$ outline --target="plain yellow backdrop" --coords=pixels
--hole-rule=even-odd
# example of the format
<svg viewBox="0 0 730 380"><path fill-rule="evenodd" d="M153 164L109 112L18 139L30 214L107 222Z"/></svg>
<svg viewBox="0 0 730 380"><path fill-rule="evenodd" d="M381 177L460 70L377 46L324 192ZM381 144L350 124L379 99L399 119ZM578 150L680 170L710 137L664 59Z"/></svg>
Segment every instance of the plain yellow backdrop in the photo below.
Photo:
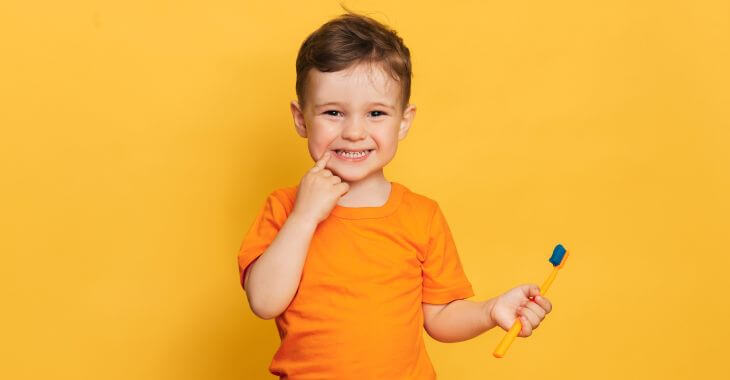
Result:
<svg viewBox="0 0 730 380"><path fill-rule="evenodd" d="M412 127L385 176L440 202L479 301L523 282L541 283L551 270L547 260L555 243L563 243L572 253L549 293L555 309L530 338L516 340L504 360L490 356L503 331L493 330L466 342L443 344L423 335L440 379L719 378L727 374L730 259L730 90L730 6L727 1L345 1L345 5L396 28L411 50L414 70L412 101L419 109ZM295 57L302 40L325 21L344 12L336 1L5 1L0 12L0 183L1 379L269 379L267 367L279 343L274 322L255 318L240 287L235 257L244 234L272 188L294 185L313 163L294 129L288 103L295 98Z"/></svg>

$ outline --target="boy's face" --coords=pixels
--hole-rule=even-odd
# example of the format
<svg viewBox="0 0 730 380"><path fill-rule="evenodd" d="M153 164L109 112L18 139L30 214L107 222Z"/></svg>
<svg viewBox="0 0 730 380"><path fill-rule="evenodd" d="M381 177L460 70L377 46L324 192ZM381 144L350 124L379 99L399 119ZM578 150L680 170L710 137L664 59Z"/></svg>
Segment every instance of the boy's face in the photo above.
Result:
<svg viewBox="0 0 730 380"><path fill-rule="evenodd" d="M415 106L409 105L403 112L400 103L400 85L377 65L359 64L337 72L323 72L313 69L309 70L305 97L306 101L304 110L297 101L292 101L291 108L298 134L308 139L308 146L311 157L316 161L328 150L333 154L325 166L346 182L354 182L382 172L382 168L391 161L396 152L398 142L405 137L415 115ZM353 151L365 151L364 158L350 158L342 156L340 150Z"/></svg>

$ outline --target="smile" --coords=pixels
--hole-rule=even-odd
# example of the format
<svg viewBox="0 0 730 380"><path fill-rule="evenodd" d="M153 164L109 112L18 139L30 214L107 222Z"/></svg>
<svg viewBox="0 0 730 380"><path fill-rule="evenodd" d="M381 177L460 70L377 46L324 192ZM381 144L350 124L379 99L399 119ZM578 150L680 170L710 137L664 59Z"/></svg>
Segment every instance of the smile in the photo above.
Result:
<svg viewBox="0 0 730 380"><path fill-rule="evenodd" d="M335 150L335 156L341 160L355 162L365 160L369 156L373 149L369 149L371 150L366 150L354 152L345 151L343 150Z"/></svg>

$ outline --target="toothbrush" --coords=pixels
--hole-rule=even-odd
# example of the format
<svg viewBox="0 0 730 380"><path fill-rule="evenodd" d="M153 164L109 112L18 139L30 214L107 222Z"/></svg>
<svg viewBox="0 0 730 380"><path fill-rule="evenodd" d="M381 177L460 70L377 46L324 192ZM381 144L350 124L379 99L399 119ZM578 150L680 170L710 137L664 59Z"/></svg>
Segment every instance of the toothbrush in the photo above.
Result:
<svg viewBox="0 0 730 380"><path fill-rule="evenodd" d="M569 254L565 248L559 243L554 249L552 255L548 261L553 265L554 269L547 279L540 288L541 295L545 295L556 277L558 270L563 267ZM503 338L495 350L493 354L496 358L502 358L515 338L519 333L521 331L522 325L518 318Z"/></svg>

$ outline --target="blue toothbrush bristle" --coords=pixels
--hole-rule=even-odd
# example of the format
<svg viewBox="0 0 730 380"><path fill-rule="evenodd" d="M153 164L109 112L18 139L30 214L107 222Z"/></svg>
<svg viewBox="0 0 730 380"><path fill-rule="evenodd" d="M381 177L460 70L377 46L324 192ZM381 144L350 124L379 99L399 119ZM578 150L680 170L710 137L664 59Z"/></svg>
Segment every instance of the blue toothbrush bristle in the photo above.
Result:
<svg viewBox="0 0 730 380"><path fill-rule="evenodd" d="M561 263L564 257L566 250L561 244L558 244L554 249L554 250L551 257L550 256L549 262L553 264L553 266L559 266Z"/></svg>

